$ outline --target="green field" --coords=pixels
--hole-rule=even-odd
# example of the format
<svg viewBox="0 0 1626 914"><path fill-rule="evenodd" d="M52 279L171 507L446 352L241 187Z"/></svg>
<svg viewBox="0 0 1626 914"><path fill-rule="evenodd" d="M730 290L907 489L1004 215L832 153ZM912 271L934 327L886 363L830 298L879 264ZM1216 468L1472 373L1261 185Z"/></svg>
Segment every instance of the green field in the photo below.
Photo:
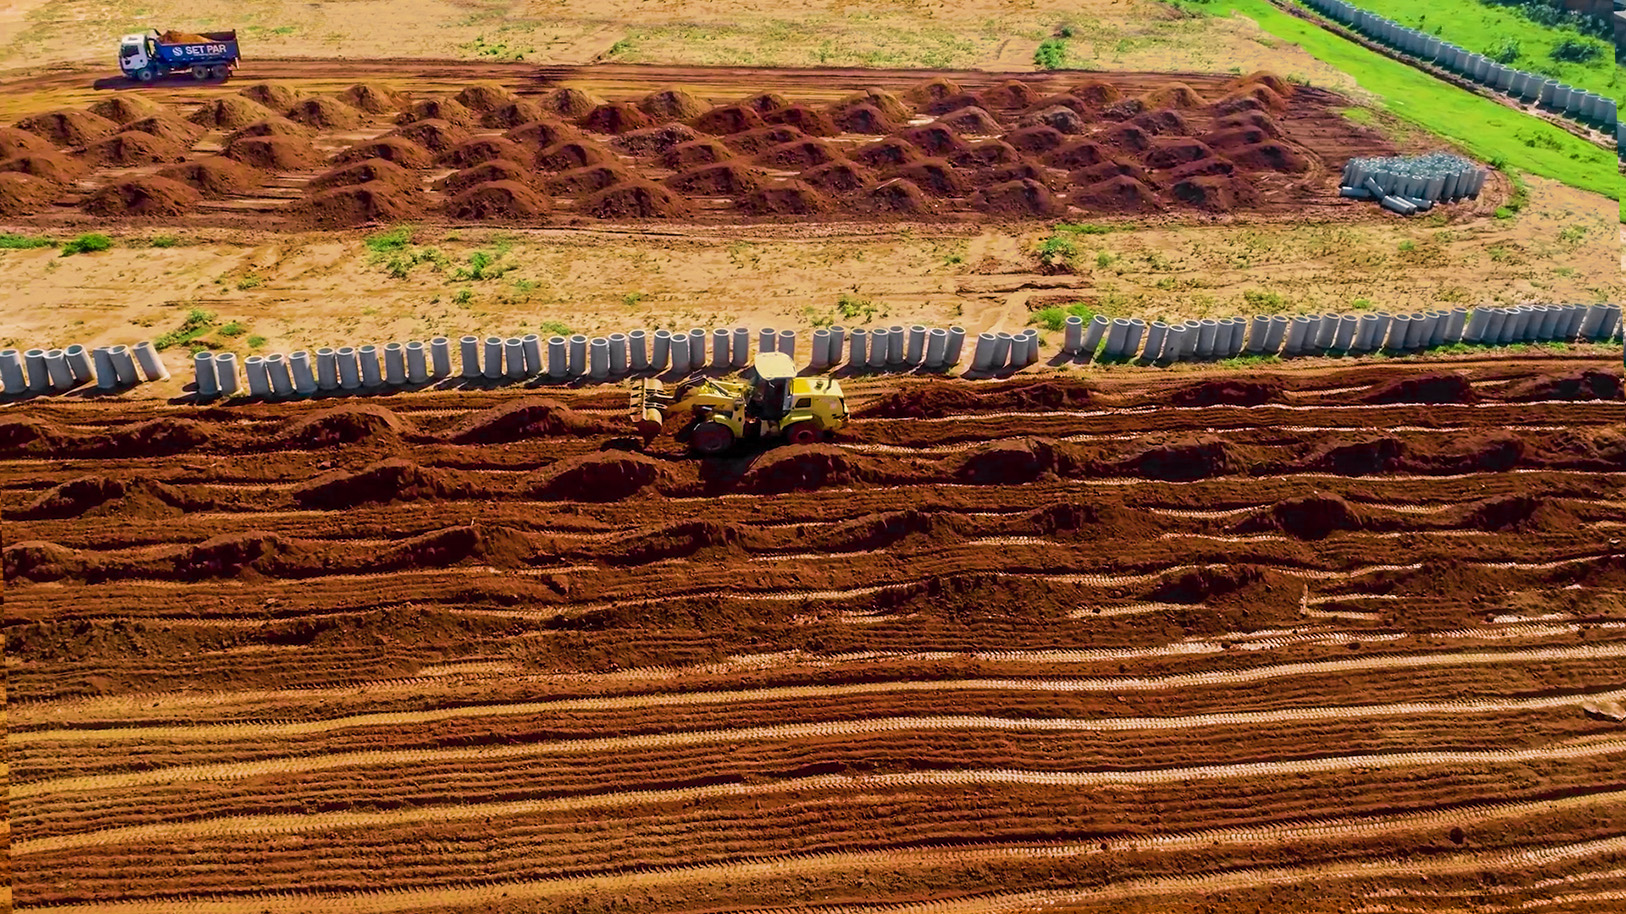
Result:
<svg viewBox="0 0 1626 914"><path fill-rule="evenodd" d="M1575 187L1619 199L1621 186L1613 151L1588 143L1544 121L1456 87L1336 35L1313 23L1287 14L1266 0L1213 0L1198 6L1182 2L1182 8L1201 10L1216 15L1244 15L1277 38L1297 44L1308 54L1352 76L1360 87L1378 98L1383 108L1395 116L1445 138L1479 160L1547 177Z"/></svg>

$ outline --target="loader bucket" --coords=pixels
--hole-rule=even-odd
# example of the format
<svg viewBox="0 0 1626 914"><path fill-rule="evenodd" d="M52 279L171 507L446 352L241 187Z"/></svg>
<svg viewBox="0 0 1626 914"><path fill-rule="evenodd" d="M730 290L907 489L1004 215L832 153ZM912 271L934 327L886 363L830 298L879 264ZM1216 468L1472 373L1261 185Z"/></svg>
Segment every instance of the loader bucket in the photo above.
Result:
<svg viewBox="0 0 1626 914"><path fill-rule="evenodd" d="M664 424L664 412L661 408L660 396L664 390L664 385L658 380L644 379L633 393L631 399L631 418L635 429L647 442L659 435Z"/></svg>

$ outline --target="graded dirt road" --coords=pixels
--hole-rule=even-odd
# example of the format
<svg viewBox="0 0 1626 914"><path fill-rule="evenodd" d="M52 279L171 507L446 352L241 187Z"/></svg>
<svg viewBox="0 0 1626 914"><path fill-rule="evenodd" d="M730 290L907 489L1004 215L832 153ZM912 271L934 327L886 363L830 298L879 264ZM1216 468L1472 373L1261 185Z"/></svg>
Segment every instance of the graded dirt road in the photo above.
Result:
<svg viewBox="0 0 1626 914"><path fill-rule="evenodd" d="M1625 852L1626 437L1617 361L1513 357L1487 362L1168 378L1091 388L1071 379L1002 383L851 381L852 429L833 443L697 463L663 438L648 455L621 450L621 391L449 391L380 400L218 408L110 401L32 405L0 415L0 507L5 513L13 867L20 910L45 912L564 911L1234 911L1615 909Z"/></svg>

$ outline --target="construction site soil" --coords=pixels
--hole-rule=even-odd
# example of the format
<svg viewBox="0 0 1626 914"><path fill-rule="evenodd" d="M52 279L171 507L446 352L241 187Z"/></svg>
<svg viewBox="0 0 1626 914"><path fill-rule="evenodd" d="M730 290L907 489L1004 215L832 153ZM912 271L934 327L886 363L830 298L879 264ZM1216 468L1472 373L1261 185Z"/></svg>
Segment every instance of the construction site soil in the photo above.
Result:
<svg viewBox="0 0 1626 914"><path fill-rule="evenodd" d="M1339 114L1350 101L1325 89L1288 84L1271 74L1021 74L915 71L790 71L597 65L564 69L475 64L266 61L247 66L230 86L173 82L132 90L117 79L82 108L61 107L22 118L0 137L0 155L67 156L81 173L65 178L53 203L24 220L69 225L87 221L85 205L107 184L146 176L167 165L223 155L267 172L267 181L235 192L220 187L174 214L182 224L306 228L315 178L328 168L381 157L409 170L422 201L388 199L327 218L324 227L358 224L379 212L408 212L451 223L577 224L600 220L775 221L908 219L928 210L936 219L1018 221L1065 216L1169 213L1187 218L1248 217L1380 220L1381 211L1337 196L1336 178L1347 156L1394 154L1391 142ZM450 171L490 161L512 164L547 203L501 210L457 205L435 185ZM606 189L549 183L555 173L591 166L616 167L633 187L666 186L672 204L603 207L592 196ZM765 171L761 180L736 189L677 189L667 179L699 163ZM820 177L833 167L862 167L863 186L835 193ZM19 213L38 208L0 184L0 210ZM1471 210L1493 208L1506 191L1498 181ZM49 74L7 87L19 93L56 84Z"/></svg>
<svg viewBox="0 0 1626 914"><path fill-rule="evenodd" d="M694 460L667 434L643 452L629 446L624 388L464 388L367 399L213 406L91 397L0 410L12 865L20 910L82 914L451 911L1331 911L1415 909L1611 911L1626 884L1626 546L1626 412L1616 363L1534 355L1491 362L1031 381L846 380L854 421L833 441Z"/></svg>

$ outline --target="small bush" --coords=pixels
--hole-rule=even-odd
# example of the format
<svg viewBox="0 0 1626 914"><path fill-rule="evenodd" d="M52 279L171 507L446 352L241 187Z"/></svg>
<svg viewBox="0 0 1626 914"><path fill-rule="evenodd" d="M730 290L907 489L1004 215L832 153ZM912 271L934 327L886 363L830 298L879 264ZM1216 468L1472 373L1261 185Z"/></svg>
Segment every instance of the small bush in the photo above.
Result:
<svg viewBox="0 0 1626 914"><path fill-rule="evenodd" d="M873 319L880 309L873 301L846 294L842 294L838 300L836 308L844 320L853 321L862 318L861 322L866 323Z"/></svg>
<svg viewBox="0 0 1626 914"><path fill-rule="evenodd" d="M1105 251L1102 251L1097 253L1096 262L1097 267L1104 269L1111 266L1118 259L1117 256Z"/></svg>
<svg viewBox="0 0 1626 914"><path fill-rule="evenodd" d="M149 246L156 248L172 248L178 246L180 243L179 237L172 235L156 235L148 241Z"/></svg>
<svg viewBox="0 0 1626 914"><path fill-rule="evenodd" d="M1043 40L1034 53L1034 64L1041 69L1051 70L1061 68L1064 64L1066 53L1066 40L1058 36Z"/></svg>
<svg viewBox="0 0 1626 914"><path fill-rule="evenodd" d="M556 321L544 321L539 325L539 330L541 334L549 336L561 336L568 337L573 333L572 329L563 323Z"/></svg>
<svg viewBox="0 0 1626 914"><path fill-rule="evenodd" d="M1115 229L1111 226L1087 223L1061 223L1056 226L1056 231L1072 234L1095 235L1112 233Z"/></svg>
<svg viewBox="0 0 1626 914"><path fill-rule="evenodd" d="M1036 311L1031 314L1028 321L1029 326L1037 326L1049 331L1060 331L1064 329L1066 320L1069 316L1079 316L1087 325L1096 316L1096 312L1085 302L1077 302L1068 305L1047 307Z"/></svg>
<svg viewBox="0 0 1626 914"><path fill-rule="evenodd" d="M47 248L56 246L57 242L43 237L19 235L10 233L0 233L0 249L9 249L13 250Z"/></svg>
<svg viewBox="0 0 1626 914"><path fill-rule="evenodd" d="M461 288L453 297L453 303L460 305L467 305L472 299L472 291L467 288Z"/></svg>
<svg viewBox="0 0 1626 914"><path fill-rule="evenodd" d="M628 292L623 296L622 301L624 305L630 308L635 307L640 303L649 297L647 293L639 292Z"/></svg>
<svg viewBox="0 0 1626 914"><path fill-rule="evenodd" d="M62 256L69 256L73 254L106 251L112 247L112 239L105 235L97 233L86 233L75 238L62 246Z"/></svg>
<svg viewBox="0 0 1626 914"><path fill-rule="evenodd" d="M1568 244L1577 244L1584 238L1587 233L1587 227L1580 224L1572 224L1561 230L1558 237L1561 242Z"/></svg>
<svg viewBox="0 0 1626 914"><path fill-rule="evenodd" d="M1058 233L1050 236L1039 244L1037 251L1040 262L1045 266L1051 268L1069 267L1070 263L1078 254L1077 244L1069 237Z"/></svg>
<svg viewBox="0 0 1626 914"><path fill-rule="evenodd" d="M1604 47L1602 42L1584 37L1565 37L1555 44L1549 53L1550 58L1555 62L1566 63L1588 63L1600 56Z"/></svg>
<svg viewBox="0 0 1626 914"><path fill-rule="evenodd" d="M263 284L262 278L255 274L251 273L240 278L236 284L236 288L241 291L257 288Z"/></svg>
<svg viewBox="0 0 1626 914"><path fill-rule="evenodd" d="M365 246L372 252L382 254L401 250L411 243L413 228L408 225L401 225L384 232L369 235L364 242Z"/></svg>
<svg viewBox="0 0 1626 914"><path fill-rule="evenodd" d="M1521 56L1521 43L1515 38L1508 37L1492 44L1486 55L1498 62L1504 64L1511 64Z"/></svg>
<svg viewBox="0 0 1626 914"><path fill-rule="evenodd" d="M231 321L219 329L219 335L230 338L241 336L247 332L247 327L239 321Z"/></svg>
<svg viewBox="0 0 1626 914"><path fill-rule="evenodd" d="M1244 301L1250 306L1258 310L1273 313L1279 312L1285 308L1287 303L1284 297L1280 293L1257 290L1245 290L1243 294Z"/></svg>
<svg viewBox="0 0 1626 914"><path fill-rule="evenodd" d="M267 340L263 336L255 335L247 337L246 345L253 349L259 349L267 346Z"/></svg>
<svg viewBox="0 0 1626 914"><path fill-rule="evenodd" d="M1408 253L1415 251L1416 247L1415 242L1409 239L1399 243L1399 249L1401 252Z"/></svg>
<svg viewBox="0 0 1626 914"><path fill-rule="evenodd" d="M215 313L199 308L191 308L181 326L175 330L167 332L153 340L154 349L162 350L186 344L206 334L213 326L216 319Z"/></svg>

